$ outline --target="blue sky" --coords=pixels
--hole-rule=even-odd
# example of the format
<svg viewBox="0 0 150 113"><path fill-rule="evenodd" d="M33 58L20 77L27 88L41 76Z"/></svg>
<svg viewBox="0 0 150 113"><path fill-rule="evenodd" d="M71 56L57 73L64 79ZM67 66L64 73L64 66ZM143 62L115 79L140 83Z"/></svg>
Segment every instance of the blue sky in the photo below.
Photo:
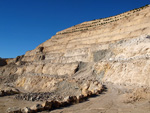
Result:
<svg viewBox="0 0 150 113"><path fill-rule="evenodd" d="M72 26L83 22L106 17L116 15L135 8L138 8L147 4L150 4L149 0L0 0L0 57L5 58L13 58L17 56L25 54L25 52L33 49L37 47L37 46L50 38L57 32Z"/></svg>

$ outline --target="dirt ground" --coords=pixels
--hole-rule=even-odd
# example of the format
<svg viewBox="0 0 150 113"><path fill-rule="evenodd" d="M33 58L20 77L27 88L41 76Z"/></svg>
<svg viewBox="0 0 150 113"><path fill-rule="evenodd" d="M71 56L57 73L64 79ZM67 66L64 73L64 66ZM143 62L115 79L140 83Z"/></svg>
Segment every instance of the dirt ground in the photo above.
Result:
<svg viewBox="0 0 150 113"><path fill-rule="evenodd" d="M123 97L125 90L123 90L124 92L121 91L113 86L109 85L108 86L108 90L99 95L98 96L89 98L87 101L77 104L69 106L69 107L62 108L51 111L44 111L39 113L150 113L150 100L148 99L141 99L137 101L133 102L127 102L129 103L124 102L124 97ZM8 96L4 97L0 97L0 113L6 113L6 110L10 107L15 107L13 106L20 107L29 106L29 107L36 103L40 103L38 102L34 102L19 100L13 99L12 96Z"/></svg>
<svg viewBox="0 0 150 113"><path fill-rule="evenodd" d="M13 99L13 96L7 96L5 97L0 97L0 113L7 113L7 109L10 108L14 107L18 107L22 108L26 106L29 107L30 107L35 104L40 102L33 102L29 101L19 100Z"/></svg>
<svg viewBox="0 0 150 113"><path fill-rule="evenodd" d="M55 110L54 110L50 112L41 112L44 113L150 113L150 100L148 99L142 99L138 101L134 102L125 103L124 101L123 94L125 93L120 93L120 91L119 90L114 88L110 86L109 86L107 90L107 91L100 95L99 96L90 98L85 102L74 105L68 107Z"/></svg>

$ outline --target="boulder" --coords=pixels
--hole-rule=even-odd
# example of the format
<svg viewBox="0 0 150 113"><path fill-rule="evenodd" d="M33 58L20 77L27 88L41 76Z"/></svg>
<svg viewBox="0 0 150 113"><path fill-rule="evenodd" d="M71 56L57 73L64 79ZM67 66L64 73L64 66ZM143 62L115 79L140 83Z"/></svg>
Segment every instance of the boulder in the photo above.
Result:
<svg viewBox="0 0 150 113"><path fill-rule="evenodd" d="M11 107L13 108L8 108L7 111L7 113L21 113L21 109L18 107Z"/></svg>
<svg viewBox="0 0 150 113"><path fill-rule="evenodd" d="M46 110L50 110L52 108L52 104L54 104L50 101L51 102L47 101L44 101L46 102L42 103L42 107Z"/></svg>
<svg viewBox="0 0 150 113"><path fill-rule="evenodd" d="M85 99L84 100L84 95L81 94L77 96L77 103L83 102Z"/></svg>
<svg viewBox="0 0 150 113"><path fill-rule="evenodd" d="M55 100L51 101L52 103L52 109L55 109L60 107L61 105L61 103L59 101Z"/></svg>
<svg viewBox="0 0 150 113"><path fill-rule="evenodd" d="M34 106L30 107L31 110L35 112L40 111L41 111L45 108L40 104L35 104L37 105L32 105Z"/></svg>
<svg viewBox="0 0 150 113"><path fill-rule="evenodd" d="M21 109L21 113L31 113L32 112L30 108L29 107L25 107Z"/></svg>
<svg viewBox="0 0 150 113"><path fill-rule="evenodd" d="M89 84L85 83L82 88L82 95L87 96L88 96L89 91L88 93Z"/></svg>
<svg viewBox="0 0 150 113"><path fill-rule="evenodd" d="M77 100L77 97L75 96L69 96L70 105L71 104L76 104Z"/></svg>
<svg viewBox="0 0 150 113"><path fill-rule="evenodd" d="M64 98L64 102L68 103L69 104L73 104L77 103L77 97L75 96L66 96L68 97Z"/></svg>
<svg viewBox="0 0 150 113"><path fill-rule="evenodd" d="M91 91L93 95L94 94L99 94L99 91L100 93L102 89L102 85L96 81L95 82L91 82L90 84L90 88L89 86L88 91Z"/></svg>

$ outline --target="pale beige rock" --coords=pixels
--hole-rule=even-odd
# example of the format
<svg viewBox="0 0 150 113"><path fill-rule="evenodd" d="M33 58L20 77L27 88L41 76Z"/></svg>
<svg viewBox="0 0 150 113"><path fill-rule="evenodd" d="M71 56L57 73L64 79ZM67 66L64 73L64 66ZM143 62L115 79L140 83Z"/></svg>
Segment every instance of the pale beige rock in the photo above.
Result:
<svg viewBox="0 0 150 113"><path fill-rule="evenodd" d="M29 92L39 93L40 92L53 92L56 97L62 96L66 97L71 95L76 96L78 95L77 100L83 96L85 97L89 96L93 94L97 94L103 90L103 86L99 83L105 83L110 82L117 86L125 85L125 86L150 88L150 77L149 73L150 63L150 20L150 7L146 6L141 8L129 11L122 14L107 18L94 20L92 21L82 23L59 32L54 36L50 39L41 44L33 50L29 51L22 57L18 57L14 59L6 59L7 65L0 67L0 74L3 78L0 78L0 84L10 83L17 87L26 93ZM61 104L56 101L53 107L57 107Z"/></svg>
<svg viewBox="0 0 150 113"><path fill-rule="evenodd" d="M42 73L43 65L39 65L35 67L35 73L40 73L38 74Z"/></svg>
<svg viewBox="0 0 150 113"><path fill-rule="evenodd" d="M46 101L43 103L42 102L42 107L46 110L50 110L52 107L52 102Z"/></svg>
<svg viewBox="0 0 150 113"><path fill-rule="evenodd" d="M35 104L37 105L32 105L34 106L30 107L31 110L35 112L40 111L44 109L42 105L40 104Z"/></svg>
<svg viewBox="0 0 150 113"><path fill-rule="evenodd" d="M21 109L21 113L32 113L31 109L27 107L25 107Z"/></svg>
<svg viewBox="0 0 150 113"><path fill-rule="evenodd" d="M89 90L89 87L90 84L89 83L85 83L82 87L82 95L86 96L84 97L88 96L89 92L88 88Z"/></svg>
<svg viewBox="0 0 150 113"><path fill-rule="evenodd" d="M25 69L25 67L18 67L16 73L16 74L20 75L24 73Z"/></svg>
<svg viewBox="0 0 150 113"><path fill-rule="evenodd" d="M31 92L34 91L34 92L41 91L43 92L50 91L54 90L56 88L55 85L57 83L63 80L61 78L59 79L54 78L46 76L40 76L34 75L36 76L28 75L30 76L22 77L18 78L18 79L15 84L16 84L17 87L22 87L23 89Z"/></svg>
<svg viewBox="0 0 150 113"><path fill-rule="evenodd" d="M30 65L26 67L26 73L33 72L34 72L35 68L35 66L34 65Z"/></svg>
<svg viewBox="0 0 150 113"><path fill-rule="evenodd" d="M149 78L148 71L138 72L140 67L134 64L124 62L129 62L132 60L140 60L139 62L144 64L140 66L144 66L145 60L149 58L150 54L150 43L149 38L145 38L150 36L149 32L150 28L149 17L150 17L149 12L150 7L149 6L141 8L137 11L137 10L130 11L113 17L97 20L86 22L80 24L57 33L57 34L50 39L43 43L33 50L27 52L22 59L23 62L26 62L26 65L19 67L19 63L15 74L20 75L26 74L25 76L30 74L34 75L38 74L39 75L58 75L62 76L67 75L71 76L75 74L79 64L74 62L93 62L95 58L94 57L95 52L99 51L99 56L103 55L98 63L99 66L95 67L94 65L93 69L96 70L97 74L104 73L103 76L98 77L104 82L112 82L117 84L121 84L144 85L149 86ZM28 84L32 84L30 86L32 89L37 83L33 83L29 79L26 81L26 85L19 85L25 89L29 89L29 86L25 86ZM48 82L45 82L46 85L42 85L43 87L50 86ZM144 69L149 68L148 64L147 62ZM40 57L44 55L45 59L43 61ZM9 71L10 74L13 74L15 70L11 70L13 71ZM82 31L81 30L88 27L88 30ZM103 53L100 51L108 51L108 53ZM104 25L100 24L104 22L108 23ZM127 71L123 70L127 65ZM24 77L21 77L23 80L19 81L24 81ZM110 22L113 20L117 20L118 21ZM129 71L134 67L134 70ZM119 24L123 22L125 24ZM79 32L74 32L76 30Z"/></svg>
<svg viewBox="0 0 150 113"><path fill-rule="evenodd" d="M9 108L7 109L7 113L21 113L21 109L18 107L12 107L14 108Z"/></svg>

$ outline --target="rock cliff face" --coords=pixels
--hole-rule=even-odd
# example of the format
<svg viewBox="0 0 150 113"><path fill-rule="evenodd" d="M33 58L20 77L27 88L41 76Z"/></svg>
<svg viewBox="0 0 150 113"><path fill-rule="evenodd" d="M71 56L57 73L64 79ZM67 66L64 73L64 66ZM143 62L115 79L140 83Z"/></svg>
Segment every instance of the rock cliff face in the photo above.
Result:
<svg viewBox="0 0 150 113"><path fill-rule="evenodd" d="M47 92L54 91L61 95L77 95L84 92L85 84L91 84L90 80L91 81L96 81L102 83L110 82L117 85L124 85L141 87L150 87L150 22L150 5L144 7L126 12L122 14L108 18L100 19L82 23L69 28L59 32L54 36L50 39L43 43L33 50L26 52L25 56L20 56L14 59L7 60L7 65L0 67L0 77L1 84L13 85L13 87L19 88L23 92Z"/></svg>

